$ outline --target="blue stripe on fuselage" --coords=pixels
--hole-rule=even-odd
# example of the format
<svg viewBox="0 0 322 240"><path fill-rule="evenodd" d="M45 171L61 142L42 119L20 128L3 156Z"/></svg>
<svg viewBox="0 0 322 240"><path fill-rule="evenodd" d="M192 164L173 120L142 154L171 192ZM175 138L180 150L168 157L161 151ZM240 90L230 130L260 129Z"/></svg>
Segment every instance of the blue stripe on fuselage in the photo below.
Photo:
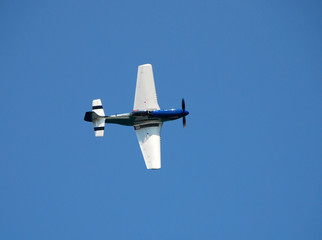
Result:
<svg viewBox="0 0 322 240"><path fill-rule="evenodd" d="M182 117L188 115L189 113L188 111L184 111L181 109L164 109L162 110L155 110L151 112L151 115L157 117Z"/></svg>

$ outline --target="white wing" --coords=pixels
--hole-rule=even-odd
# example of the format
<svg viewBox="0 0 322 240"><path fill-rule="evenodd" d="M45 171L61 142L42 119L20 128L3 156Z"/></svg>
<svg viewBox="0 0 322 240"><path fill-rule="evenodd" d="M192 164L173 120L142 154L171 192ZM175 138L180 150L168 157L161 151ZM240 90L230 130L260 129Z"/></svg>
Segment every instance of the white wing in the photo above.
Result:
<svg viewBox="0 0 322 240"><path fill-rule="evenodd" d="M138 110L156 110L160 109L157 99L153 74L152 65L150 64L146 64L144 65L140 65L138 68L137 80L135 96L134 107L133 111Z"/></svg>
<svg viewBox="0 0 322 240"><path fill-rule="evenodd" d="M135 126L136 132L136 133L140 146L145 162L147 169L160 169L161 167L161 162L160 135L162 124L160 123L146 123L145 125L137 126Z"/></svg>

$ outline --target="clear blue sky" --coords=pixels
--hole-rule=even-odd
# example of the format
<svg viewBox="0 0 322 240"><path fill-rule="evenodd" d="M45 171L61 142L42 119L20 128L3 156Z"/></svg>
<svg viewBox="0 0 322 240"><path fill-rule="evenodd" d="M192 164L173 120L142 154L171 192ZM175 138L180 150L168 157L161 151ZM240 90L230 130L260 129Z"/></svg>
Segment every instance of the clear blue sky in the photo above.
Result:
<svg viewBox="0 0 322 240"><path fill-rule="evenodd" d="M322 66L322 1L71 1L59 1L1 1L0 6L0 87L1 91L0 190L0 239L274 239L322 239L322 127ZM147 171L133 128L115 125L107 125L104 139L95 139L91 124L83 121L84 112L90 110L92 99L101 98L106 114L130 112L133 106L137 69L137 65L152 63L159 103L162 108L180 107L182 96L186 101L186 107L190 112L185 130L181 121L165 123L162 130L162 170Z"/></svg>

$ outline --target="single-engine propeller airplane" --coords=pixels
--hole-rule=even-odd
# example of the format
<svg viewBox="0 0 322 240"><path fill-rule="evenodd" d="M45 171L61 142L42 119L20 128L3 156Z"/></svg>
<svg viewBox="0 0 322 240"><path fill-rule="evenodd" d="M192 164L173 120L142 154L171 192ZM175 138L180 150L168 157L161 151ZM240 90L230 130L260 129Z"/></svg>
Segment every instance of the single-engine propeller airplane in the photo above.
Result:
<svg viewBox="0 0 322 240"><path fill-rule="evenodd" d="M135 96L134 103L134 108L132 112L128 113L106 116L103 109L102 103L100 99L96 99L92 101L92 111L85 113L84 121L93 122L94 129L96 137L103 137L104 131L105 123L110 123L130 126L134 126L139 144L144 158L147 169L161 169L160 134L163 122L183 118L183 126L186 127L186 117L189 113L185 108L185 103L183 98L182 101L182 109L160 109L158 104L152 68L151 64L139 65L138 70Z"/></svg>

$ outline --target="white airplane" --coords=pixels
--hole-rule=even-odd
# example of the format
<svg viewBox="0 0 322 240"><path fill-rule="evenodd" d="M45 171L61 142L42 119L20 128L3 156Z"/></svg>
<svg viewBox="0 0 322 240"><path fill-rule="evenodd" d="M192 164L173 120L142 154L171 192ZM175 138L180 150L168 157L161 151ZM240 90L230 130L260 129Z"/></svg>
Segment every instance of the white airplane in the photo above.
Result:
<svg viewBox="0 0 322 240"><path fill-rule="evenodd" d="M182 101L182 109L163 109L161 110L158 104L152 68L151 64L145 64L138 67L137 81L133 112L128 113L105 116L101 100L97 99L92 101L92 111L85 113L84 121L93 122L94 129L96 137L103 137L104 131L105 123L111 123L130 126L134 126L139 143L145 162L147 169L161 169L160 136L161 129L163 122L180 118L183 117L183 126L186 127L186 121L185 116L189 114L189 112L185 110L185 103L183 98Z"/></svg>

